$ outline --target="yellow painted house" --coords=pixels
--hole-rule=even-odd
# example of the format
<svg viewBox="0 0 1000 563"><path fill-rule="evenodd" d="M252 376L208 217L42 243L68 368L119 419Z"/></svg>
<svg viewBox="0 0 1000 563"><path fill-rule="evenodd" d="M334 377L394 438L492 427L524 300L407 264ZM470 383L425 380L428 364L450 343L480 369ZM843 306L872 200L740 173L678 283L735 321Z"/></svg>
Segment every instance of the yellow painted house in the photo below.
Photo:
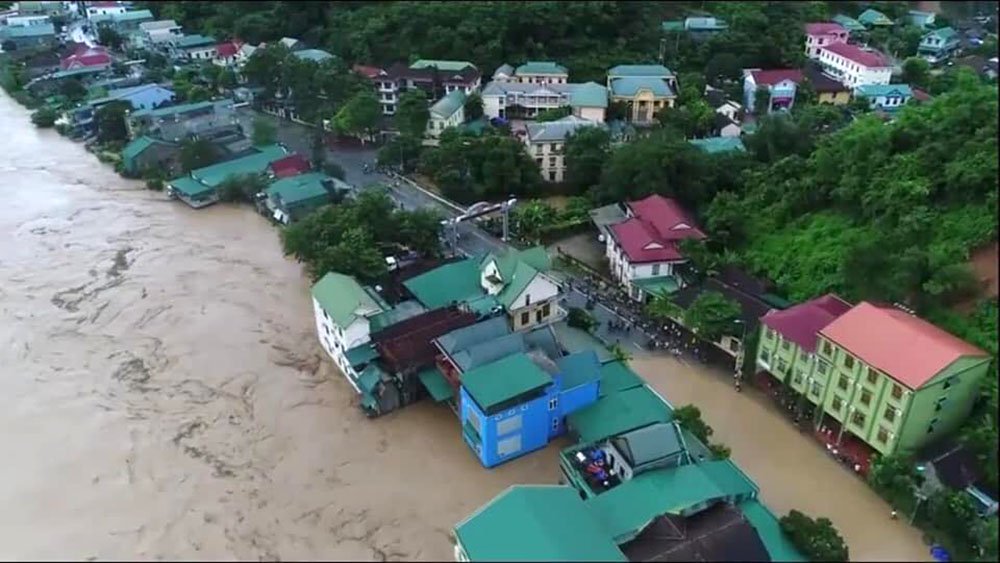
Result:
<svg viewBox="0 0 1000 563"><path fill-rule="evenodd" d="M628 108L627 121L637 124L651 124L655 119L656 113L665 108L675 107L677 82L673 72L661 65L619 65L608 71L607 86L612 104L617 102L626 104Z"/></svg>

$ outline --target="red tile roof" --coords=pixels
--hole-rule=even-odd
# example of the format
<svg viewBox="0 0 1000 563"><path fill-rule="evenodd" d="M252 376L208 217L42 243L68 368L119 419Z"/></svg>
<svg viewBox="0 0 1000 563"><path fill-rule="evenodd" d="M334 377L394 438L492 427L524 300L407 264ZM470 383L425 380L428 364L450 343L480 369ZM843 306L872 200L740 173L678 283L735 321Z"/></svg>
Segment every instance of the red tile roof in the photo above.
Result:
<svg viewBox="0 0 1000 563"><path fill-rule="evenodd" d="M964 356L989 357L985 352L924 320L891 306L879 306L863 301L822 329L820 333L866 363L875 367L914 391L920 388L953 362Z"/></svg>
<svg viewBox="0 0 1000 563"><path fill-rule="evenodd" d="M825 49L844 58L863 66L871 68L880 67L888 67L889 63L885 59L882 54L875 51L866 51L854 45L843 43L833 43L822 48Z"/></svg>
<svg viewBox="0 0 1000 563"><path fill-rule="evenodd" d="M804 350L811 353L815 351L819 332L832 322L851 309L851 305L833 294L829 294L794 306L782 311L773 311L761 318L761 323L777 332L784 338L794 343Z"/></svg>
<svg viewBox="0 0 1000 563"><path fill-rule="evenodd" d="M300 154L294 153L281 159L274 161L269 165L277 178L283 178L297 175L310 170L311 166L308 160Z"/></svg>
<svg viewBox="0 0 1000 563"><path fill-rule="evenodd" d="M76 49L73 54L66 57L61 61L60 67L65 70L74 67L89 67L110 65L112 61L110 56L103 47L89 47L81 43Z"/></svg>
<svg viewBox="0 0 1000 563"><path fill-rule="evenodd" d="M218 57L223 58L232 57L236 55L240 49L242 43L235 41L229 41L224 43L220 43L216 48Z"/></svg>
<svg viewBox="0 0 1000 563"><path fill-rule="evenodd" d="M767 85L772 86L786 80L789 80L798 84L803 81L803 74L801 70L795 69L776 69L772 70L757 70L751 72L755 83L758 85Z"/></svg>
<svg viewBox="0 0 1000 563"><path fill-rule="evenodd" d="M828 22L823 22L819 23L807 23L805 27L807 35L821 35L834 34L846 32L846 29L838 23Z"/></svg>
<svg viewBox="0 0 1000 563"><path fill-rule="evenodd" d="M352 69L356 73L365 76L370 79L374 79L386 71L374 66L362 65L354 65Z"/></svg>
<svg viewBox="0 0 1000 563"><path fill-rule="evenodd" d="M690 238L701 239L705 238L705 234L698 229L695 223L676 201L657 195L652 195L642 200L627 203L633 217L623 222L611 226L612 234L632 263L643 263L679 260L683 259L676 243L681 240Z"/></svg>

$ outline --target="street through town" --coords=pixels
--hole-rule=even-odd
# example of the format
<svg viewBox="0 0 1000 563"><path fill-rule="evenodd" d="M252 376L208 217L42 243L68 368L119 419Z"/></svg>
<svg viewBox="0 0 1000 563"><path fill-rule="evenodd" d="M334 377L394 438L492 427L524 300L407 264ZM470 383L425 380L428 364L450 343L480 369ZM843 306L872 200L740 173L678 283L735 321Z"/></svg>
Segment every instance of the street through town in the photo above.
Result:
<svg viewBox="0 0 1000 563"><path fill-rule="evenodd" d="M0 542L6 559L371 560L451 560L451 527L512 483L555 483L559 472L555 454L561 443L491 471L484 470L463 442L453 412L428 401L371 421L359 411L355 393L323 354L316 338L308 283L299 264L282 257L276 229L248 207L221 205L196 211L120 177L77 144L30 124L29 112L1 93L0 187L5 203L0 212L0 442L4 457L0 493Z"/></svg>

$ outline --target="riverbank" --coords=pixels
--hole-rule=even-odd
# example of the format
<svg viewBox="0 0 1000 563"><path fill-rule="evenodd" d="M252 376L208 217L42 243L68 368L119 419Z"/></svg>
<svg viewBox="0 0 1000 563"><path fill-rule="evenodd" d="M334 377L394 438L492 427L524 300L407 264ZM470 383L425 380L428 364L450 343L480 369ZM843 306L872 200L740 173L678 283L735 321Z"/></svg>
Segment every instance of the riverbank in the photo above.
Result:
<svg viewBox="0 0 1000 563"><path fill-rule="evenodd" d="M483 470L462 442L450 410L424 403L376 420L367 420L356 407L353 390L322 356L314 334L308 285L299 265L283 257L274 229L250 209L223 205L192 211L119 176L79 145L30 123L28 111L0 94L0 120L8 134L0 140L6 158L0 168L5 204L0 213L0 281L0 361L9 375L0 384L0 446L7 452L6 477L0 487L0 531L10 558L111 559L451 559L450 530L454 523L513 483L555 483L559 475L555 455L561 443L492 471Z"/></svg>

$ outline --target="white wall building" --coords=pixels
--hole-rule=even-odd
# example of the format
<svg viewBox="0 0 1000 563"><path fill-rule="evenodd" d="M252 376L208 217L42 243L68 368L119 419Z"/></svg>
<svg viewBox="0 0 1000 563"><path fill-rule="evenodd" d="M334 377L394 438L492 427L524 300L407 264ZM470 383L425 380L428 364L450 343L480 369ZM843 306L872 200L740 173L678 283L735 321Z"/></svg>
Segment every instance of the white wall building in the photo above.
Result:
<svg viewBox="0 0 1000 563"><path fill-rule="evenodd" d="M442 131L451 127L456 127L464 123L464 104L466 100L466 94L459 89L448 94L431 106L426 133L429 144L435 144Z"/></svg>
<svg viewBox="0 0 1000 563"><path fill-rule="evenodd" d="M124 15L126 11L126 7L114 1L100 1L98 2L90 2L86 9L86 17L90 19L96 16L111 16Z"/></svg>
<svg viewBox="0 0 1000 563"><path fill-rule="evenodd" d="M346 356L346 351L370 342L370 318L385 311L380 298L369 289L361 286L354 278L341 274L329 272L312 287L314 311L318 338L324 350L334 361L356 391L360 392L356 383L357 376Z"/></svg>
<svg viewBox="0 0 1000 563"><path fill-rule="evenodd" d="M879 52L866 50L851 44L843 43L836 43L821 48L818 59L825 73L839 81L845 86L852 89L865 85L889 84L891 79L892 71L891 63Z"/></svg>
<svg viewBox="0 0 1000 563"><path fill-rule="evenodd" d="M539 167L543 179L550 182L563 182L565 178L565 160L564 156L566 139L573 133L584 127L603 126L594 121L571 115L555 121L539 123L531 123L527 125L527 134L524 138L527 152L536 162Z"/></svg>
<svg viewBox="0 0 1000 563"><path fill-rule="evenodd" d="M51 22L49 16L45 15L17 15L15 16L8 16L6 19L6 25L9 27L27 27L35 25L43 25Z"/></svg>

